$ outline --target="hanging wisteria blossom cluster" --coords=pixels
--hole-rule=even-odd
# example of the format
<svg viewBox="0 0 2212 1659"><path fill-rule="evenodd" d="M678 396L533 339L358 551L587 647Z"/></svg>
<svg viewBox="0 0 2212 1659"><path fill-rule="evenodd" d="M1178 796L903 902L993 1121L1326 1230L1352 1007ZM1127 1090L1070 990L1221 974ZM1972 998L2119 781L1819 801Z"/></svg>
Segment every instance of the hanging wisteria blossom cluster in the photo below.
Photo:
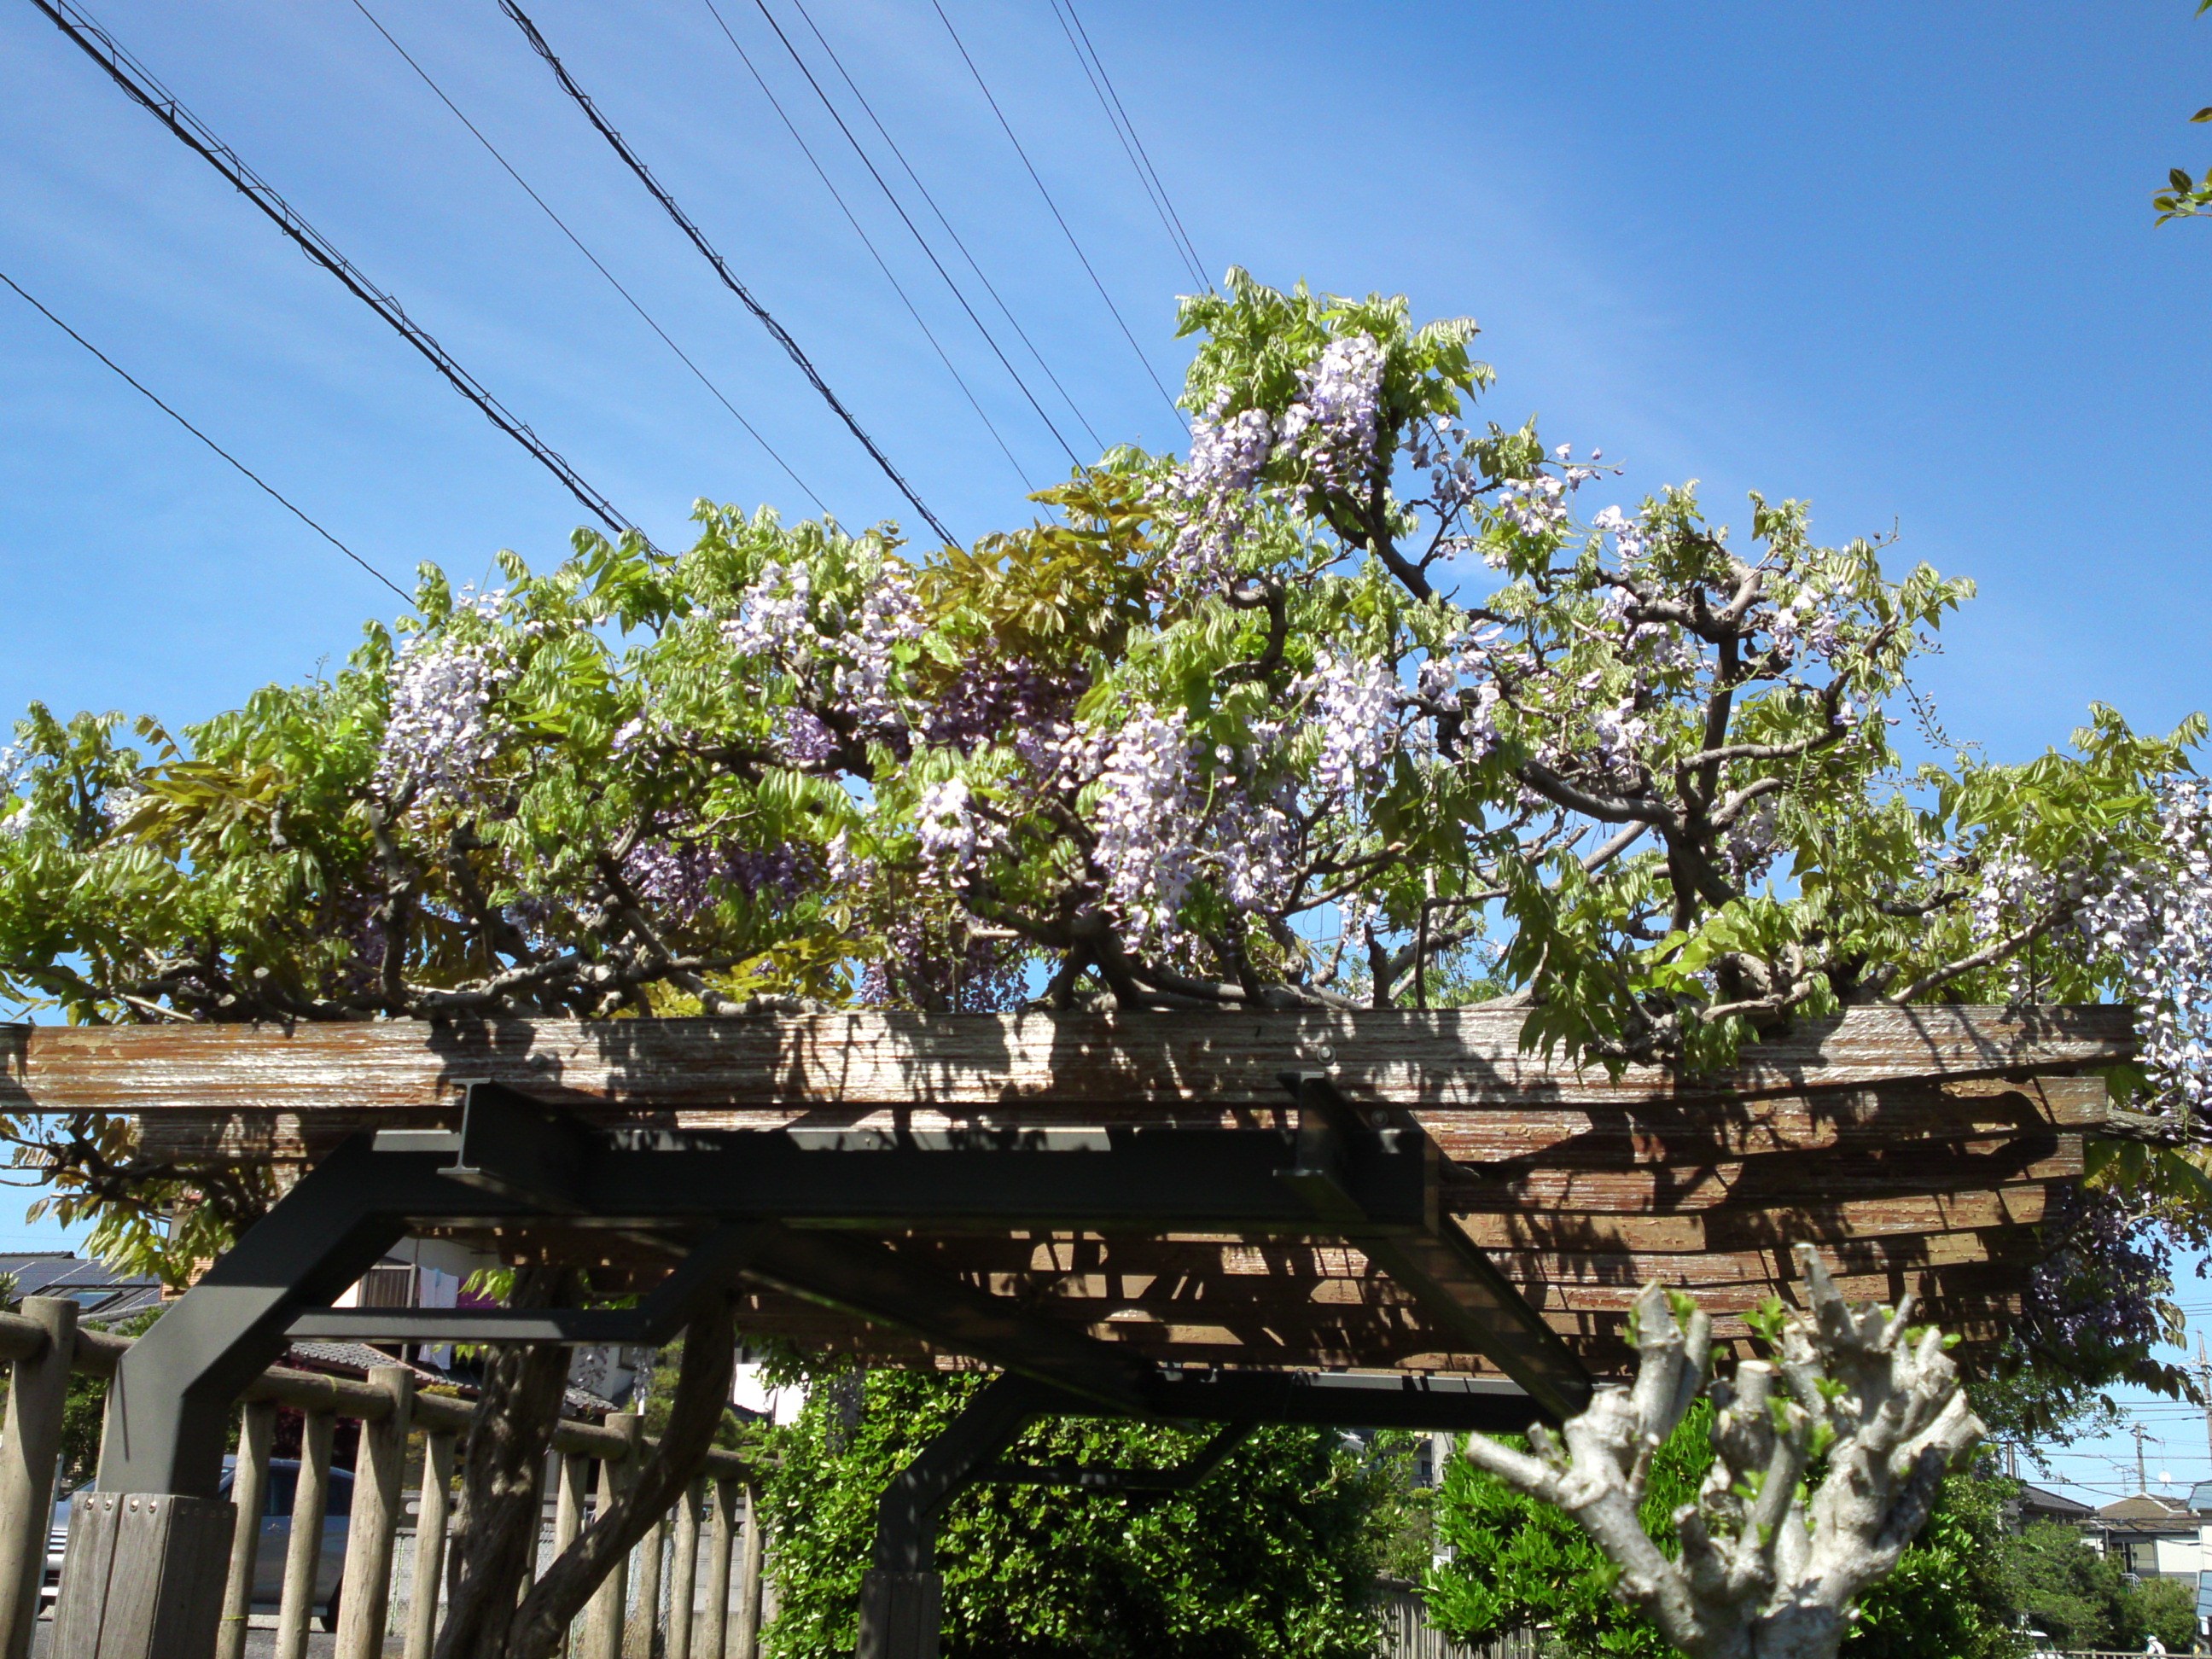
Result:
<svg viewBox="0 0 2212 1659"><path fill-rule="evenodd" d="M493 700L503 678L513 672L514 660L502 641L490 631L507 596L501 591L463 598L453 616L477 625L472 632L453 626L410 640L389 672L390 707L378 757L377 782L388 792L429 797L464 798L483 785L499 755L503 732L493 714Z"/></svg>
<svg viewBox="0 0 2212 1659"><path fill-rule="evenodd" d="M2088 951L2108 963L2136 1008L2141 1064L2150 1080L2150 1105L2192 1133L2212 1119L2212 785L2194 776L2163 780L2156 801L2156 841L2131 859L2114 850L2099 860L2072 921Z"/></svg>

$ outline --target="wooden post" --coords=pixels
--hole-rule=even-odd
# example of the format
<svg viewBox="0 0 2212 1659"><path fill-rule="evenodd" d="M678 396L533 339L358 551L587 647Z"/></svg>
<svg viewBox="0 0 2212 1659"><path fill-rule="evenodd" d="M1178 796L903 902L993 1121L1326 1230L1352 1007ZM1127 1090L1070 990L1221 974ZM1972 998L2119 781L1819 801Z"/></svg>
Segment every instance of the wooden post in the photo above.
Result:
<svg viewBox="0 0 2212 1659"><path fill-rule="evenodd" d="M269 1466L277 1407L273 1400L247 1404L242 1414L240 1449L234 1469L232 1502L237 1516L216 1647L217 1659L243 1659L250 1617L264 1515L267 1504Z"/></svg>
<svg viewBox="0 0 2212 1659"><path fill-rule="evenodd" d="M703 1480L694 1480L677 1510L672 1573L670 1629L666 1659L691 1659L696 1616L697 1563L701 1510L705 1498Z"/></svg>
<svg viewBox="0 0 2212 1659"><path fill-rule="evenodd" d="M738 1600L736 1640L731 1659L759 1659L759 1643L763 1604L765 1541L757 1487L748 1483L744 1492L744 1526Z"/></svg>
<svg viewBox="0 0 2212 1659"><path fill-rule="evenodd" d="M712 1499L708 1583L705 1619L696 1659L725 1659L734 1525L733 1510L737 1494L732 1482L717 1478L712 1483Z"/></svg>
<svg viewBox="0 0 2212 1659"><path fill-rule="evenodd" d="M624 1643L624 1659L656 1659L656 1637L659 1628L661 1593L666 1556L667 1519L665 1516L655 1522L638 1545L635 1607L627 1625Z"/></svg>
<svg viewBox="0 0 2212 1659"><path fill-rule="evenodd" d="M20 1312L41 1327L45 1340L34 1353L13 1362L0 1447L0 1652L7 1659L27 1659L40 1601L67 1387L75 1346L77 1304L68 1298L33 1297L23 1299Z"/></svg>
<svg viewBox="0 0 2212 1659"><path fill-rule="evenodd" d="M236 1510L220 1498L85 1491L72 1498L70 1536L58 1604L52 1652L55 1659L212 1659Z"/></svg>
<svg viewBox="0 0 2212 1659"><path fill-rule="evenodd" d="M372 1366L368 1381L390 1400L390 1410L381 1419L362 1421L355 1474L340 1594L336 1659L381 1659L387 1625L393 1543L401 1512L405 1451L412 1416L413 1373L403 1364Z"/></svg>
<svg viewBox="0 0 2212 1659"><path fill-rule="evenodd" d="M560 1456L552 1546L556 1559L578 1538L582 1526L586 1490L592 1474L592 1461L586 1454L573 1453Z"/></svg>
<svg viewBox="0 0 2212 1659"><path fill-rule="evenodd" d="M628 1556L617 1562L590 1601L586 1612L585 1659L621 1659L629 1586ZM603 1522L621 1494L629 1487L635 1469L641 1436L641 1419L635 1412L611 1414L605 1425L625 1436L629 1449L622 1457L604 1459L600 1464L594 1524Z"/></svg>
<svg viewBox="0 0 2212 1659"><path fill-rule="evenodd" d="M292 1506L274 1659L306 1659L309 1625L314 1613L315 1590L327 1503L334 1413L324 1410L307 1412L304 1418L302 1456Z"/></svg>
<svg viewBox="0 0 2212 1659"><path fill-rule="evenodd" d="M446 1543L451 1516L451 1488L455 1457L455 1434L450 1431L434 1431L428 1437L418 1511L412 1597L409 1611L404 1659L430 1659L435 1634Z"/></svg>

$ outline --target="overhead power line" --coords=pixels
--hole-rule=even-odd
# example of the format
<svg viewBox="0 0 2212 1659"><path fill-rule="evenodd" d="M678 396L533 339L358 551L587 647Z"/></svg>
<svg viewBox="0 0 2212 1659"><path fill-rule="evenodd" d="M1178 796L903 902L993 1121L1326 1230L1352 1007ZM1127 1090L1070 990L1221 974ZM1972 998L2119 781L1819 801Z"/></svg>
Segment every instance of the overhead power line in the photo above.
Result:
<svg viewBox="0 0 2212 1659"><path fill-rule="evenodd" d="M1177 410L1174 399L1164 386L1042 179L941 3L933 0L933 5L1005 133L1077 257L1148 376L1172 410Z"/></svg>
<svg viewBox="0 0 2212 1659"><path fill-rule="evenodd" d="M834 122L927 258L1035 412L1073 464L1079 465L1080 461L966 297L842 117L782 27L762 0L755 0L762 14Z"/></svg>
<svg viewBox="0 0 2212 1659"><path fill-rule="evenodd" d="M1210 292L1212 286L1194 246L1127 113L1074 8L1073 0L1052 0L1054 11L1123 148L1176 251L1195 281Z"/></svg>
<svg viewBox="0 0 2212 1659"><path fill-rule="evenodd" d="M713 0L702 0L726 39L751 76L861 242L1006 458L1027 489L1033 487L998 428L844 198L771 87L726 21Z"/></svg>
<svg viewBox="0 0 2212 1659"><path fill-rule="evenodd" d="M222 174L319 264L324 267L426 358L452 386L563 483L585 507L617 535L644 533L623 515L567 461L504 406L405 313L395 298L380 289L287 204L276 191L174 97L152 74L70 0L31 1L113 79L121 88Z"/></svg>
<svg viewBox="0 0 2212 1659"><path fill-rule="evenodd" d="M820 511L829 511L823 501L697 364L693 361L527 181L366 6L362 0L354 0L356 9L517 185L523 190L607 282Z"/></svg>
<svg viewBox="0 0 2212 1659"><path fill-rule="evenodd" d="M793 337L732 274L726 263L566 70L530 18L511 0L501 0L501 7L552 71L561 86L714 269L721 281L769 331L902 495L946 544L957 544L830 388Z"/></svg>
<svg viewBox="0 0 2212 1659"><path fill-rule="evenodd" d="M410 596L384 574L205 434L2 271L0 281L195 437L312 530L408 604L414 603Z"/></svg>
<svg viewBox="0 0 2212 1659"><path fill-rule="evenodd" d="M1016 333L1051 384L1091 437L1094 444L1102 451L1104 447L1104 441L1089 422L1066 388L1047 362L1042 355L981 268L926 185L922 182L915 171L873 109L870 102L860 90L834 49L808 12L804 0L791 0L793 5L823 52L828 57L831 64L860 105L863 112L890 151L892 155L921 196L934 217L951 239L963 258L981 283L1007 321L1013 328ZM1080 462L1061 436L1056 426L1046 416L1021 376L1014 371L1012 364L1006 361L1005 355L1000 349L996 341L983 326L980 319L975 317L973 310L969 308L967 298L952 282L951 277L938 263L937 255L908 219L908 228L915 230L917 240L921 242L925 252L929 257L933 265L937 264L941 275L945 275L948 286L952 288L956 297L959 299L963 309L969 309L970 318L975 321L980 331L983 332L988 342L1020 386L1024 395L1036 410L1041 418L1046 419L1046 423L1053 431L1054 438L1061 442L1063 449L1068 450L1071 462L1079 465ZM769 15L772 27L775 24L773 16L769 15L765 0L755 0L764 15ZM899 208L900 216L903 220L907 217L904 210L893 196L893 205ZM872 175L876 172L871 161L868 167ZM842 131L845 125L841 118L837 122ZM777 27L778 36L781 39L783 33L781 28ZM810 72L807 76L811 85L814 78ZM889 187L884 185L886 195L890 196ZM862 158L865 162L868 160L863 151ZM822 89L817 85L816 89L819 95ZM880 185L883 182L878 175L878 181ZM804 72L805 66L802 61L800 65ZM786 40L787 49L791 44ZM794 51L793 57L797 62L797 55ZM848 132L848 141L852 136ZM833 116L836 113L832 107ZM857 143L854 149L859 149ZM824 98L825 106L828 100Z"/></svg>

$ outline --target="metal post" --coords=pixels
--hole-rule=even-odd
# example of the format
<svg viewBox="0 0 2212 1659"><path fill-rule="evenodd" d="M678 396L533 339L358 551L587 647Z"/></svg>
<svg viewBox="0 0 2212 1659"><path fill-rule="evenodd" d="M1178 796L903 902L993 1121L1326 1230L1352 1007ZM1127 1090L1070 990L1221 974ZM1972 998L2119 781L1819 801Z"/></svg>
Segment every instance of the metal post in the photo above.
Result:
<svg viewBox="0 0 2212 1659"><path fill-rule="evenodd" d="M671 1620L666 1659L691 1659L696 1618L697 1565L701 1510L705 1498L703 1480L694 1480L677 1510L671 1587Z"/></svg>
<svg viewBox="0 0 2212 1659"><path fill-rule="evenodd" d="M732 1553L735 1531L733 1513L738 1494L735 1482L719 1479L713 1480L708 1584L704 1622L698 1649L698 1659L725 1659L731 1583Z"/></svg>
<svg viewBox="0 0 2212 1659"><path fill-rule="evenodd" d="M55 1629L55 1659L201 1659L214 1653L238 1518L232 1504L216 1499L222 1452L234 1403L254 1377L283 1354L289 1323L303 1309L325 1307L403 1235L410 1205L379 1197L371 1140L359 1136L306 1176L122 1358L108 1394L97 1495L130 1495L144 1500L134 1505L73 1500L69 1560L84 1583L82 1595L63 1597ZM76 1522L98 1511L88 1529Z"/></svg>
<svg viewBox="0 0 2212 1659"><path fill-rule="evenodd" d="M392 1558L401 1507L406 1445L412 1422L413 1374L406 1366L394 1364L371 1367L368 1381L390 1401L389 1413L380 1419L362 1423L360 1451L356 1460L340 1595L336 1659L380 1659L388 1621Z"/></svg>
<svg viewBox="0 0 2212 1659"><path fill-rule="evenodd" d="M13 1362L0 1447L0 1519L13 1523L0 1527L0 1650L7 1659L27 1659L40 1605L68 1382L75 1344L76 1304L66 1298L25 1297L19 1310L42 1328L45 1340L33 1354Z"/></svg>
<svg viewBox="0 0 2212 1659"><path fill-rule="evenodd" d="M430 1659L435 1634L447 1537L450 1527L452 1481L455 1458L455 1434L447 1431L432 1432L428 1437L418 1512L413 1594L410 1608L404 1659Z"/></svg>
<svg viewBox="0 0 2212 1659"><path fill-rule="evenodd" d="M243 1659L268 1492L268 1474L277 1407L273 1401L252 1402L243 1409L239 1453L234 1470L232 1500L236 1519L216 1647L217 1659Z"/></svg>
<svg viewBox="0 0 2212 1659"><path fill-rule="evenodd" d="M944 1506L1013 1441L1041 1401L1037 1385L1008 1372L992 1382L893 1480L880 1503L872 1565L863 1578L856 1659L938 1659L940 1633L943 1579L936 1569L933 1538Z"/></svg>
<svg viewBox="0 0 2212 1659"><path fill-rule="evenodd" d="M309 1625L314 1611L314 1594L326 1514L334 1413L316 1410L304 1415L302 1455L291 1513L274 1659L305 1659Z"/></svg>
<svg viewBox="0 0 2212 1659"><path fill-rule="evenodd" d="M629 1563L627 1555L617 1560L588 1603L586 1613L585 1659L621 1659L629 1584ZM605 1425L623 1434L630 1449L620 1458L608 1458L600 1464L594 1523L603 1523L621 1494L629 1489L636 1468L642 1421L636 1413L611 1414Z"/></svg>
<svg viewBox="0 0 2212 1659"><path fill-rule="evenodd" d="M759 1659L759 1642L762 1620L765 1541L757 1486L745 1486L736 1636L733 1659Z"/></svg>

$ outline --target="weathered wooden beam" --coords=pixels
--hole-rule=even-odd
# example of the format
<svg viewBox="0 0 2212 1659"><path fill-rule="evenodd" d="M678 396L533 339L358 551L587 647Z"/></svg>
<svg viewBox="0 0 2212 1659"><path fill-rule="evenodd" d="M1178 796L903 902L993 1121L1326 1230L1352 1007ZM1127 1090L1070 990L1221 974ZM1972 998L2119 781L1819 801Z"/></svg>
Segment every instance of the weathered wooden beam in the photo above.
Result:
<svg viewBox="0 0 2212 1659"><path fill-rule="evenodd" d="M2105 1121L2110 1109L2107 1086L2098 1076L1899 1082L1868 1089L1826 1089L1731 1100L1708 1097L1577 1105L1529 1101L1418 1110L1414 1115L1455 1161L1488 1164L1535 1158L1556 1168L1626 1168L1650 1164L1711 1163L1774 1153L1834 1149L1852 1151L2094 1128ZM291 1164L313 1163L349 1133L372 1127L429 1127L450 1115L445 1109L381 1107L310 1112L271 1109L200 1111L164 1109L140 1117L140 1145L146 1155L175 1159ZM898 1115L906 1127L927 1130L952 1127L957 1115L926 1106ZM1158 1104L1127 1101L1094 1111L1102 1119L1158 1118ZM743 1116L752 1127L770 1115L685 1113L689 1125ZM1209 1126L1252 1121L1249 1108L1207 1119ZM889 1125L892 1115L879 1110L869 1115Z"/></svg>
<svg viewBox="0 0 2212 1659"><path fill-rule="evenodd" d="M1449 1158L1466 1164L1536 1159L1553 1168L1595 1169L1717 1162L1762 1156L1832 1151L1856 1152L2028 1136L2096 1127L2111 1111L2106 1084L2091 1076L1898 1083L1869 1089L1822 1090L1790 1095L1567 1108L1531 1103L1511 1110L1437 1110L1415 1113Z"/></svg>
<svg viewBox="0 0 2212 1659"><path fill-rule="evenodd" d="M1589 1104L1871 1087L1911 1078L1968 1079L2077 1072L2118 1062L2133 1053L2131 1012L2125 1006L1856 1008L1762 1041L1728 1071L1699 1077L1632 1066L1617 1079L1520 1049L1520 1009L928 1016L879 1011L760 1018L306 1024L0 1027L0 1112L277 1112L311 1115L453 1107L465 1080L486 1076L580 1110L604 1114L705 1114L697 1121L747 1127L795 1114L938 1111L965 1117L1147 1106L1168 1115L1279 1109L1282 1070L1325 1066L1354 1098L1433 1109L1550 1103Z"/></svg>

